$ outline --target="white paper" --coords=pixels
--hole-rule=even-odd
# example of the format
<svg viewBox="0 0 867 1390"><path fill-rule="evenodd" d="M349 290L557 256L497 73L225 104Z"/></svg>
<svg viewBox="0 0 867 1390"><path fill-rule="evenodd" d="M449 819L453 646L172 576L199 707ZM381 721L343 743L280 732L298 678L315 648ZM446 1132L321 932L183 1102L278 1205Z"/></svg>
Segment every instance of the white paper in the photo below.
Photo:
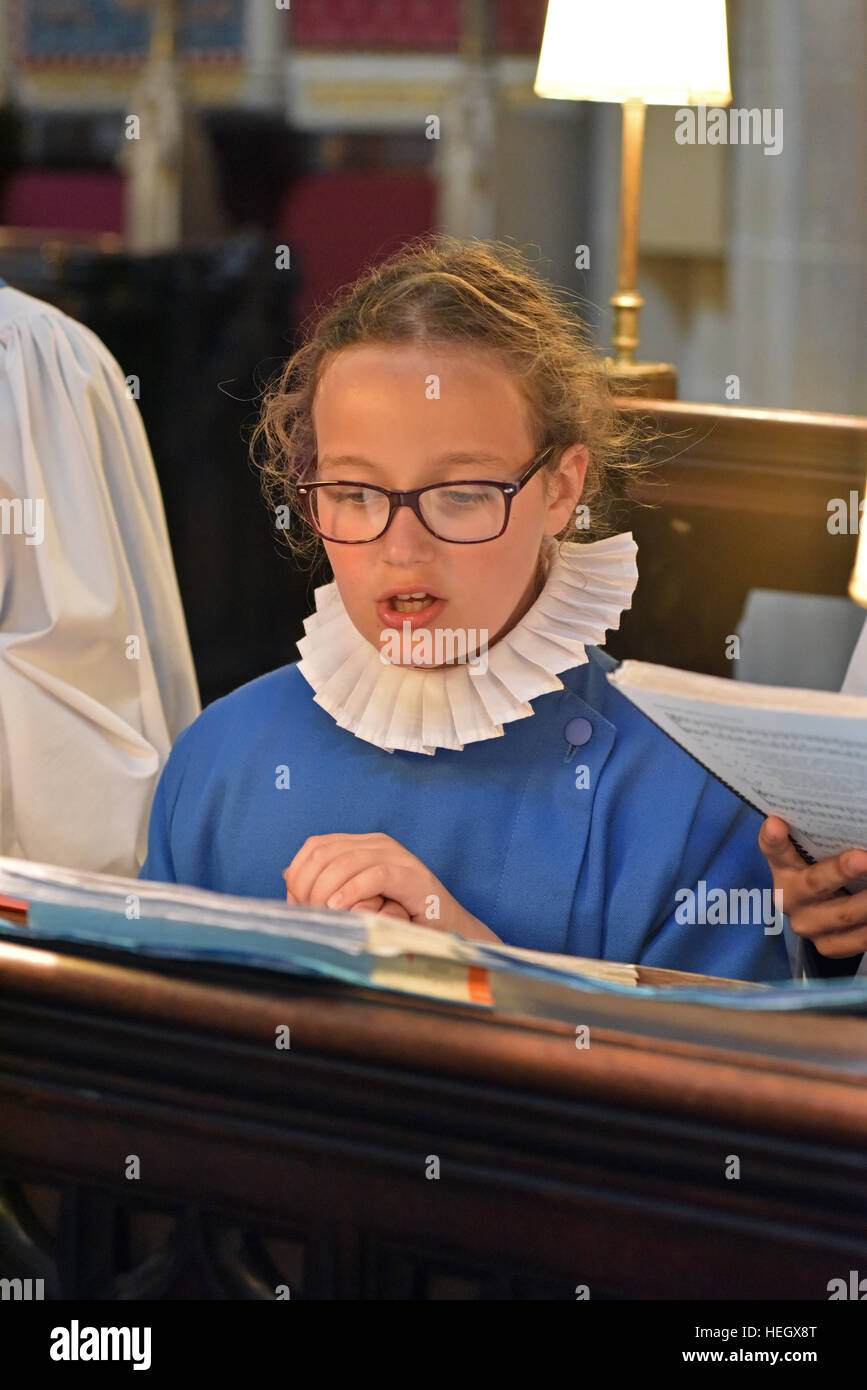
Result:
<svg viewBox="0 0 867 1390"><path fill-rule="evenodd" d="M765 814L782 816L799 845L818 860L857 846L867 849L867 698L745 684L627 660L608 680L709 770Z"/></svg>

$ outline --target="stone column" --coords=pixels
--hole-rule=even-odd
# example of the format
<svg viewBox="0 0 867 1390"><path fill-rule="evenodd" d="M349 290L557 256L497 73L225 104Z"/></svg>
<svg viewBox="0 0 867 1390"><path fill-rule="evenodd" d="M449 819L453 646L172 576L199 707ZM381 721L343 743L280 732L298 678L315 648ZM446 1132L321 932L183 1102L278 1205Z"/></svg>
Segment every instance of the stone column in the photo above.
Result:
<svg viewBox="0 0 867 1390"><path fill-rule="evenodd" d="M286 36L288 7L278 8L274 0L246 0L244 16L244 50L245 72L241 90L241 100L244 106L261 109L282 110L284 105L284 57L287 46Z"/></svg>
<svg viewBox="0 0 867 1390"><path fill-rule="evenodd" d="M124 132L119 161L126 172L125 239L129 250L141 253L164 251L177 246L182 238L182 197L184 85L182 68L175 49L176 15L175 0L156 0L150 7L152 14L152 40L149 56L131 93L126 125L135 116L139 124L132 128L132 138Z"/></svg>
<svg viewBox="0 0 867 1390"><path fill-rule="evenodd" d="M12 98L11 38L11 13L10 0L0 0L0 108Z"/></svg>
<svg viewBox="0 0 867 1390"><path fill-rule="evenodd" d="M867 409L867 335L865 331L867 230L867 12L859 0L844 0L829 9L824 0L729 0L734 107L783 108L783 151L767 156L756 146L732 146L731 163L729 269L732 371L741 378L741 405L861 413Z"/></svg>
<svg viewBox="0 0 867 1390"><path fill-rule="evenodd" d="M491 32L493 11L491 0L462 0L463 32L457 75L443 112L435 166L439 188L437 218L439 228L455 236L488 238L495 235L494 169L496 155L497 84L492 49Z"/></svg>

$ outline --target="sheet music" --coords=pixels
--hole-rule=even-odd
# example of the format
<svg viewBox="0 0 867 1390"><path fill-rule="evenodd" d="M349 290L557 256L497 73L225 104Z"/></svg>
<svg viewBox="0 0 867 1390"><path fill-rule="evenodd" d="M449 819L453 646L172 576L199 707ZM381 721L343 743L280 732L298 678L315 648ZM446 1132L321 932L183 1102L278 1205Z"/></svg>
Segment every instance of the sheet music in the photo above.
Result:
<svg viewBox="0 0 867 1390"><path fill-rule="evenodd" d="M796 841L819 860L853 847L867 848L867 699L746 685L627 661L608 680L717 777L767 815L776 814L786 820ZM800 698L813 709L796 708Z"/></svg>

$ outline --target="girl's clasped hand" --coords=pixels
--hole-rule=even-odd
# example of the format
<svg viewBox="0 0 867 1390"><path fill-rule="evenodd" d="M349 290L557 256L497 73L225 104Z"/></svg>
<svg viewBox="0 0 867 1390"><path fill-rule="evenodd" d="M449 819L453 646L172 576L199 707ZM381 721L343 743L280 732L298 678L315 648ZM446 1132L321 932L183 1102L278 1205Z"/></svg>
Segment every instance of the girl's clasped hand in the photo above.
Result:
<svg viewBox="0 0 867 1390"><path fill-rule="evenodd" d="M310 836L284 871L288 902L344 910L377 912L420 925L478 940L500 940L485 925L464 909L424 864L389 835L381 834L337 834Z"/></svg>

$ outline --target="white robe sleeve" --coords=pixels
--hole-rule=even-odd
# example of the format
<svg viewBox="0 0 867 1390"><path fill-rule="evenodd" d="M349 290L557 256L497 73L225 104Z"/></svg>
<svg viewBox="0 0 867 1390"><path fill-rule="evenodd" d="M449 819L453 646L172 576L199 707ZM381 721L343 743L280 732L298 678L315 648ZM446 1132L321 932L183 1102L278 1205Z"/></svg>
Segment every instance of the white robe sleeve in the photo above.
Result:
<svg viewBox="0 0 867 1390"><path fill-rule="evenodd" d="M116 361L93 332L52 306L8 287L0 287L0 854L108 873L136 875L145 857L148 814L156 782L174 738L200 711L198 690L155 468L139 412Z"/></svg>

